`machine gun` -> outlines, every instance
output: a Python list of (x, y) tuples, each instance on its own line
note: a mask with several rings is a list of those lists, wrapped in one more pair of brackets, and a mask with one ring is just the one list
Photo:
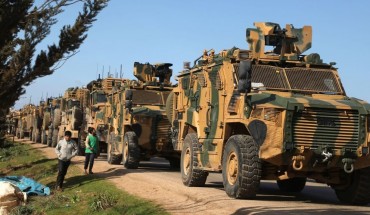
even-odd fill
[(171, 86), (170, 79), (172, 75), (172, 70), (170, 67), (173, 65), (170, 63), (160, 63), (152, 65), (152, 64), (147, 63), (143, 64), (135, 61), (134, 66), (134, 74), (137, 79), (143, 84), (148, 86)]
[[(312, 42), (312, 26), (305, 26), (302, 28), (295, 28), (291, 25), (287, 24), (285, 29), (281, 29), (279, 24), (268, 22), (257, 22), (253, 24), (257, 27), (255, 28), (248, 28), (246, 32), (247, 42), (249, 43), (252, 56), (252, 58), (258, 59), (261, 58), (273, 59), (286, 60), (298, 60), (300, 55), (307, 50), (311, 48)], [(274, 46), (274, 49), (271, 51), (266, 51), (264, 46)]]

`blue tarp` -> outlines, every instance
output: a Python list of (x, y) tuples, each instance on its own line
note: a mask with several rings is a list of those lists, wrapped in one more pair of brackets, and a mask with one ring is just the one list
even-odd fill
[(4, 177), (0, 177), (0, 181), (10, 182), (11, 183), (19, 188), (22, 192), (26, 192), (28, 196), (31, 195), (40, 195), (44, 196), (46, 195), (50, 195), (50, 188), (43, 185), (39, 183), (32, 179), (22, 176), (6, 176)]

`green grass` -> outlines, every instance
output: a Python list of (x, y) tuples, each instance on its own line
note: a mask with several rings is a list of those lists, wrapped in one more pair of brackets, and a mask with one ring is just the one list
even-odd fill
[(57, 174), (57, 159), (49, 159), (42, 155), (40, 151), (32, 148), (29, 144), (15, 143), (14, 144), (7, 142), (4, 148), (0, 148), (0, 176), (14, 175), (30, 177), (52, 189), (53, 194), (49, 196), (31, 196), (26, 206), (19, 206), (12, 211), (12, 214), (20, 214), (24, 215), (31, 214), (113, 214), (168, 214), (166, 211), (150, 201), (140, 199), (116, 188), (112, 183), (93, 175), (83, 175), (81, 170), (77, 166), (71, 165), (68, 170), (65, 181), (65, 188), (64, 192), (53, 192)]

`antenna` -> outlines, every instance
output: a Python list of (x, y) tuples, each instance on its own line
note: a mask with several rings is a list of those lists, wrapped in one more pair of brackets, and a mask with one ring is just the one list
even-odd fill
[(122, 79), (123, 74), (122, 67), (122, 63), (120, 66), (120, 79)]
[(102, 79), (104, 79), (104, 64), (103, 66)]
[(96, 78), (98, 78), (98, 69), (99, 65), (97, 63), (96, 74)]

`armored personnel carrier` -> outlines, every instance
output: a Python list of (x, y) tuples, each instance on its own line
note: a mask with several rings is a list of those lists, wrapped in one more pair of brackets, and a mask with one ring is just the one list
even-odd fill
[(87, 86), (87, 88), (90, 92), (88, 104), (83, 108), (83, 118), (81, 126), (81, 130), (79, 134), (80, 138), (79, 139), (80, 154), (84, 154), (85, 146), (85, 140), (88, 134), (88, 128), (92, 127), (96, 129), (97, 135), (99, 142), (99, 152), (106, 153), (107, 149), (108, 128), (107, 109), (106, 105), (107, 103), (107, 96), (112, 93), (113, 87), (120, 84), (123, 80), (119, 78), (108, 77), (103, 79), (98, 78), (98, 79), (90, 82)]
[(138, 168), (140, 161), (149, 159), (153, 157), (163, 157), (169, 160), (171, 167), (175, 168), (179, 166), (179, 153), (174, 151), (170, 138), (170, 124), (167, 118), (165, 108), (165, 104), (168, 96), (173, 88), (170, 82), (172, 71), (170, 63), (164, 63), (152, 65), (148, 63), (144, 64), (136, 62), (134, 64), (134, 74), (137, 80), (128, 82), (110, 96), (108, 100), (110, 102), (112, 113), (110, 117), (110, 140), (108, 146), (108, 163), (117, 164), (122, 161), (124, 166), (131, 169)]
[(90, 93), (88, 89), (83, 87), (79, 88), (77, 87), (75, 88), (71, 87), (66, 90), (62, 98), (60, 112), (61, 110), (61, 118), (60, 123), (57, 130), (58, 133), (57, 142), (64, 137), (65, 130), (71, 131), (72, 135), (71, 138), (77, 143), (79, 140), (81, 129), (82, 122), (83, 118), (83, 110), (87, 105), (89, 101), (89, 97)]
[(278, 24), (258, 22), (254, 28), (247, 29), (246, 35), (250, 50), (235, 48), (224, 50), (217, 54), (212, 50), (204, 52), (202, 56), (195, 61), (192, 68), (186, 69), (178, 76), (178, 87), (174, 89), (167, 103), (172, 126), (173, 142), (175, 150), (181, 151), (181, 173), (183, 183), (187, 186), (204, 186), (209, 172), (222, 172), (225, 191), (232, 198), (254, 198), (258, 192), (260, 180), (276, 180), (280, 190), (298, 192), (304, 188), (307, 177), (326, 184), (334, 189), (340, 201), (351, 204), (366, 204), (370, 202), (370, 158), (369, 153), (370, 131), (370, 105), (364, 101), (347, 96), (339, 77), (337, 69), (331, 64), (325, 64), (317, 53), (301, 55), (312, 46), (312, 30), (309, 25), (299, 29), (287, 24), (283, 30)]

